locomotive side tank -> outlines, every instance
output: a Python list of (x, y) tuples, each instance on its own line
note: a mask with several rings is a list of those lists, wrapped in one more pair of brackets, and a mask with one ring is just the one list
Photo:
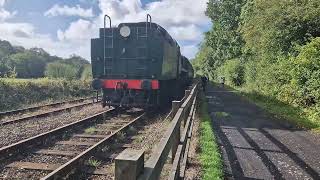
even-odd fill
[(122, 23), (115, 27), (111, 27), (111, 21), (110, 17), (106, 15), (104, 20), (108, 17), (110, 21), (109, 27), (100, 28), (100, 33), (99, 38), (91, 39), (91, 51), (92, 71), (94, 79), (92, 84), (95, 89), (101, 89), (103, 94), (102, 102), (103, 106), (109, 105), (114, 106), (145, 107), (152, 106), (162, 106), (174, 99), (178, 99), (182, 94), (193, 73), (192, 67), (189, 61), (181, 55), (178, 43), (170, 36), (166, 30), (159, 25), (151, 22), (151, 16), (148, 14), (146, 22), (131, 23)]

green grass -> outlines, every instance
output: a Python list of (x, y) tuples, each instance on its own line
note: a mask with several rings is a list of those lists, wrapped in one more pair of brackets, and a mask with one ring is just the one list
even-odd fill
[(95, 133), (97, 129), (95, 127), (92, 127), (85, 129), (85, 133), (88, 134), (94, 134)]
[(219, 118), (227, 117), (230, 115), (226, 112), (215, 112), (215, 116)]
[(216, 142), (216, 138), (213, 132), (211, 120), (207, 110), (207, 102), (206, 102), (203, 97), (202, 100), (200, 110), (200, 117), (201, 121), (200, 126), (201, 131), (200, 136), (200, 146), (201, 150), (200, 155), (200, 161), (202, 169), (202, 179), (209, 180), (214, 180), (223, 179), (223, 169), (221, 155), (219, 149), (219, 148)]
[(88, 81), (73, 80), (71, 81), (60, 79), (50, 79), (46, 78), (36, 79), (22, 79), (4, 78), (0, 78), (0, 111), (6, 111), (24, 107), (60, 101), (78, 98), (81, 97), (85, 97), (93, 94), (90, 86), (90, 82)]
[(88, 160), (88, 165), (96, 168), (101, 165), (101, 161), (91, 158)]
[(127, 135), (123, 132), (119, 132), (117, 135), (117, 139), (121, 142), (125, 140), (126, 136)]
[(298, 127), (309, 129), (315, 132), (320, 132), (320, 120), (319, 116), (315, 117), (315, 115), (314, 117), (315, 111), (309, 109), (305, 109), (300, 107), (296, 107), (286, 103), (280, 101), (272, 97), (268, 96), (264, 96), (260, 94), (254, 93), (245, 88), (237, 88), (235, 87), (237, 91), (236, 92), (237, 94), (242, 96), (252, 103), (253, 103), (270, 113), (274, 115), (280, 120), (283, 120), (288, 122)]

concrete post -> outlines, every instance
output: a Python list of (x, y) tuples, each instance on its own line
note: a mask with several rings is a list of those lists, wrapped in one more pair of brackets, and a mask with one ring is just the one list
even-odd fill
[(144, 166), (144, 152), (145, 151), (141, 150), (126, 149), (120, 153), (115, 159), (115, 180), (136, 180), (140, 174), (141, 173), (143, 172)]

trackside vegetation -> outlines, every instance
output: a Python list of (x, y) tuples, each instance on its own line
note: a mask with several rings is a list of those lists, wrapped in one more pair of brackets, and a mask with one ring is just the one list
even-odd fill
[(219, 148), (216, 142), (216, 138), (213, 132), (212, 126), (212, 122), (208, 113), (207, 104), (202, 94), (201, 98), (200, 111), (200, 121), (201, 119), (200, 126), (200, 160), (202, 171), (202, 179), (207, 180), (216, 180), (223, 179), (223, 169), (221, 156)]
[(4, 78), (0, 78), (0, 111), (4, 111), (9, 110), (20, 108), (34, 104), (44, 103), (48, 103), (52, 101), (61, 101), (67, 99), (77, 98), (91, 95), (92, 91), (90, 87), (90, 81), (86, 81), (74, 80), (71, 81), (62, 79), (49, 79), (45, 78), (39, 79), (20, 79)]
[(309, 111), (300, 107), (295, 107), (288, 104), (280, 101), (276, 99), (272, 98), (248, 91), (248, 89), (235, 87), (237, 91), (236, 91), (239, 95), (243, 96), (248, 100), (253, 103), (264, 109), (268, 112), (278, 117), (277, 118), (277, 119), (281, 119), (295, 125), (295, 126), (310, 129), (316, 132), (320, 132), (320, 121), (316, 121), (318, 117), (314, 117), (313, 111)]
[(264, 108), (291, 121), (300, 126), (311, 129), (320, 129), (320, 28), (320, 0), (303, 0), (299, 1), (277, 0), (209, 0), (206, 12), (206, 14), (211, 20), (213, 25), (210, 31), (205, 34), (205, 40), (201, 45), (200, 50), (193, 61), (193, 65), (197, 73), (209, 76), (211, 80), (218, 82), (224, 77), (227, 84), (239, 90), (252, 101)]

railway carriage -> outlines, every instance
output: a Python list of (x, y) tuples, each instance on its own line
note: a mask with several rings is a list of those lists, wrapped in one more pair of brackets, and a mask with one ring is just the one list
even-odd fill
[[(92, 71), (94, 79), (92, 83), (93, 88), (103, 92), (102, 105), (117, 106), (136, 107), (164, 106), (169, 102), (182, 96), (186, 87), (191, 81), (193, 77), (193, 71), (192, 66), (187, 58), (181, 55), (180, 48), (177, 42), (170, 36), (166, 30), (156, 23), (151, 22), (151, 16), (147, 14), (147, 21), (135, 23), (122, 23), (115, 27), (111, 27), (111, 18), (105, 14), (104, 24), (104, 28), (100, 28), (100, 32), (99, 37), (91, 40), (91, 53)], [(109, 27), (106, 27), (106, 20), (109, 19)]]

